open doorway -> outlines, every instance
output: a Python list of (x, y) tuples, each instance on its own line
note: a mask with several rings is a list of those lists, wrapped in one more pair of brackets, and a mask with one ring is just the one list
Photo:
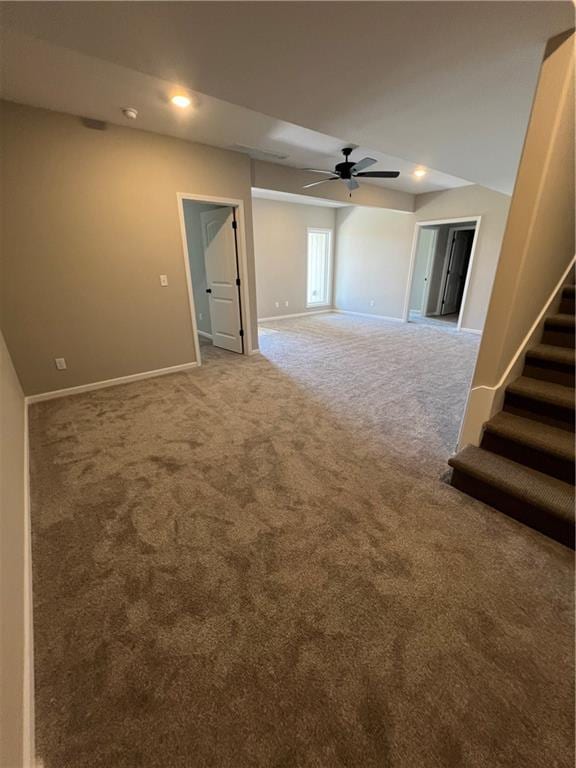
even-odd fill
[(476, 217), (468, 220), (456, 220), (418, 223), (416, 227), (415, 240), (411, 270), (409, 297), (405, 318), (408, 322), (461, 328), (472, 261), (476, 244), (480, 219)]
[(186, 269), (189, 283), (190, 304), (198, 361), (203, 362), (221, 354), (220, 350), (240, 354), (247, 353), (245, 331), (246, 324), (242, 289), (245, 282), (241, 278), (241, 266), (239, 235), (239, 212), (237, 206), (218, 202), (204, 201), (181, 195), (181, 211)]

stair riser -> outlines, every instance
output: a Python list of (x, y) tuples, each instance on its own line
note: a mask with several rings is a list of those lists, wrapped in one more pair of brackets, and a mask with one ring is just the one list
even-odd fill
[(569, 483), (574, 484), (574, 465), (573, 461), (558, 457), (541, 450), (513, 441), (502, 435), (486, 431), (483, 436), (481, 447), (492, 452), (541, 472), (552, 476)]
[(573, 367), (558, 363), (527, 358), (524, 369), (523, 375), (528, 377), (560, 384), (566, 386), (574, 387), (575, 383), (575, 375)]
[(569, 547), (574, 548), (574, 525), (558, 518), (549, 512), (533, 506), (524, 499), (519, 499), (487, 483), (458, 470), (454, 469), (452, 474), (451, 483), (453, 487), (497, 509), (522, 523), (531, 527)]
[(525, 418), (529, 418), (553, 426), (570, 431), (574, 432), (574, 410), (550, 404), (538, 400), (514, 394), (507, 391), (503, 410)]
[(564, 330), (556, 328), (546, 327), (543, 334), (542, 341), (543, 344), (547, 344), (555, 346), (574, 348), (575, 340), (574, 330)]
[(558, 312), (562, 314), (575, 314), (575, 302), (574, 297), (563, 297), (559, 307)]

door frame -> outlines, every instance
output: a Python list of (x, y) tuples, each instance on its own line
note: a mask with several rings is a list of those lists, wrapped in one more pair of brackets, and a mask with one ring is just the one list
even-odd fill
[[(442, 269), (442, 274), (436, 307), (436, 316), (442, 316), (442, 302), (446, 289), (448, 274), (452, 252), (452, 245), (451, 238), (456, 231), (475, 231), (474, 227), (462, 224), (449, 227), (443, 266)], [(467, 278), (470, 267), (472, 252), (471, 250), (466, 273)], [(459, 312), (460, 315), (464, 298), (463, 292)]]
[(234, 209), (235, 219), (237, 221), (236, 238), (238, 258), (238, 267), (240, 278), (240, 308), (242, 327), (244, 331), (244, 355), (254, 355), (258, 350), (253, 347), (249, 293), (245, 216), (244, 203), (243, 199), (216, 197), (207, 195), (177, 192), (177, 200), (182, 246), (182, 252), (186, 277), (191, 324), (196, 357), (198, 365), (202, 364), (194, 300), (184, 213), (184, 200), (205, 203), (212, 203), (216, 205), (228, 206)]
[[(422, 315), (426, 314), (424, 310), (428, 303), (430, 283), (429, 278), (437, 244), (438, 229), (432, 230), (434, 234), (433, 247), (428, 253), (426, 267), (426, 280), (422, 298), (420, 311)], [(414, 269), (411, 279), (410, 286), (410, 290), (408, 298), (408, 319), (410, 311), (418, 311), (416, 310), (411, 310), (409, 305), (412, 294), (412, 290), (414, 278), (414, 274), (416, 262), (417, 252), (415, 252)], [(418, 235), (420, 237), (420, 231)]]
[(434, 229), (434, 237), (433, 248), (428, 255), (426, 269), (426, 283), (422, 297), (421, 310), (421, 314), (425, 316), (426, 314), (426, 308), (428, 304), (430, 288), (430, 277), (437, 245), (438, 235), (438, 230)]
[(410, 297), (414, 275), (415, 264), (417, 249), (421, 228), (430, 226), (471, 223), (475, 223), (475, 230), (464, 288), (457, 326), (458, 331), (462, 330), (462, 323), (467, 302), (469, 295), (470, 282), (474, 260), (477, 248), (482, 217), (481, 215), (473, 215), (462, 217), (452, 217), (444, 219), (424, 220), (416, 222), (414, 232), (412, 244), (402, 320), (408, 323), (409, 315), (409, 307)]

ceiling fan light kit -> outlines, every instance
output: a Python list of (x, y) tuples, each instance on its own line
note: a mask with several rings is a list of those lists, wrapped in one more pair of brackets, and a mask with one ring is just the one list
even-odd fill
[(352, 147), (347, 147), (342, 150), (345, 160), (336, 164), (334, 171), (329, 171), (307, 168), (306, 171), (324, 174), (330, 177), (318, 181), (303, 185), (303, 189), (311, 188), (330, 181), (339, 180), (343, 181), (346, 185), (350, 193), (354, 190), (359, 188), (358, 178), (396, 178), (400, 175), (399, 171), (370, 171), (366, 172), (365, 169), (378, 162), (376, 160), (367, 156), (356, 163), (348, 159), (354, 148)]

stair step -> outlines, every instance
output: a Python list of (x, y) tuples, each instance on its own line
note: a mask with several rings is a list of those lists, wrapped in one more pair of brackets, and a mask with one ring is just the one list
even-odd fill
[(573, 412), (575, 408), (574, 397), (574, 391), (572, 388), (559, 385), (522, 376), (508, 386), (507, 391), (508, 392), (540, 401), (545, 403), (562, 407)]
[(574, 388), (553, 382), (522, 376), (507, 387), (504, 404), (504, 410), (527, 418), (531, 418), (566, 430), (574, 430), (574, 413), (575, 409), (574, 396)]
[(546, 318), (545, 325), (551, 327), (565, 329), (568, 331), (574, 332), (574, 327), (575, 319), (573, 314), (563, 313), (557, 313), (559, 314), (552, 315)]
[(559, 310), (560, 314), (574, 314), (575, 310), (575, 285), (568, 285), (563, 288)]
[(452, 485), (539, 531), (569, 546), (574, 546), (574, 487), (558, 479), (529, 468), (489, 451), (468, 445), (464, 450), (450, 459), (449, 464), (453, 468)]
[(546, 344), (568, 347), (574, 348), (575, 314), (561, 313), (548, 317), (545, 321), (542, 342)]
[(502, 411), (485, 424), (482, 442), (482, 448), (499, 454), (509, 459), (574, 485), (575, 446), (573, 433)]
[(574, 315), (575, 311), (575, 302), (574, 297), (562, 297), (559, 307), (559, 312), (565, 314), (570, 314)]
[(567, 347), (559, 347), (555, 345), (539, 344), (528, 352), (526, 357), (532, 359), (537, 359), (542, 361), (551, 362), (573, 367), (576, 362), (576, 349)]
[(528, 377), (546, 380), (570, 387), (574, 386), (574, 368), (576, 361), (576, 354), (573, 347), (558, 346), (546, 344), (540, 344), (526, 354), (524, 375)]

